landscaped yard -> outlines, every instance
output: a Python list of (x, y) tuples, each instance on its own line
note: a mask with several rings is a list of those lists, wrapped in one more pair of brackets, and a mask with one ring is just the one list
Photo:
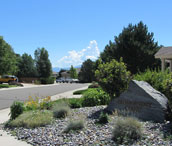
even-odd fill
[(11, 119), (6, 123), (5, 130), (9, 131), (14, 135), (20, 140), (24, 140), (29, 143), (33, 145), (53, 145), (51, 146), (60, 145), (72, 146), (75, 145), (95, 145), (100, 146), (105, 145), (109, 146), (122, 144), (123, 145), (138, 145), (136, 146), (151, 145), (161, 146), (163, 145), (168, 146), (172, 145), (171, 131), (172, 127), (171, 123), (166, 121), (162, 123), (156, 123), (148, 121), (141, 121), (135, 118), (129, 116), (124, 113), (126, 111), (115, 111), (109, 115), (106, 111), (106, 107), (110, 101), (110, 96), (99, 87), (95, 88), (90, 88), (83, 91), (78, 91), (74, 93), (82, 94), (82, 98), (68, 98), (60, 99), (55, 101), (51, 101), (51, 97), (47, 97), (41, 101), (39, 98), (33, 99), (31, 96), (25, 103), (15, 102), (11, 107)]
[[(99, 89), (88, 89), (90, 90), (84, 93), (82, 98), (62, 99), (55, 101), (51, 101), (49, 96), (40, 102), (38, 98), (34, 99), (31, 97), (24, 103), (17, 102), (11, 106), (11, 119), (6, 125), (5, 129), (15, 135), (19, 140), (23, 140), (33, 145), (64, 145), (68, 146), (79, 145), (109, 145), (109, 146), (118, 144), (131, 145), (165, 145), (170, 146), (172, 143), (169, 132), (170, 132), (169, 123), (161, 123), (143, 122), (133, 118), (124, 117), (117, 112), (109, 115), (104, 111), (107, 105), (96, 105), (94, 101), (97, 101), (99, 96), (96, 97), (94, 94), (89, 94), (95, 92), (97, 95)], [(83, 98), (89, 98), (91, 102), (89, 102)], [(90, 97), (88, 96), (93, 95)]]
[[(163, 124), (147, 122), (138, 122), (142, 128), (138, 133), (138, 129), (134, 129), (138, 127), (137, 123), (133, 123), (136, 125), (130, 125), (132, 126), (130, 130), (136, 131), (136, 135), (130, 139), (130, 134), (124, 134), (127, 129), (125, 129), (125, 123), (120, 125), (119, 126), (119, 121), (121, 124), (124, 118), (114, 114), (109, 116), (109, 122), (105, 124), (99, 124), (98, 122), (100, 113), (106, 106), (96, 106), (94, 107), (89, 107), (74, 109), (70, 110), (70, 114), (63, 118), (58, 118), (54, 119), (51, 123), (46, 123), (49, 125), (39, 127), (31, 128), (35, 126), (32, 125), (30, 128), (26, 126), (28, 124), (21, 124), (25, 127), (20, 127), (21, 125), (17, 128), (9, 129), (12, 133), (16, 135), (20, 140), (24, 140), (33, 145), (91, 145), (114, 145), (118, 143), (113, 140), (113, 135), (119, 138), (119, 144), (122, 140), (126, 145), (130, 145), (129, 143), (134, 141), (133, 145), (170, 145), (172, 144), (168, 138), (164, 138), (165, 128), (167, 124), (163, 123)], [(34, 124), (34, 117), (32, 121), (28, 116), (29, 124)], [(114, 135), (115, 127), (116, 127), (118, 131)], [(24, 121), (23, 116), (21, 116), (22, 121)], [(43, 119), (37, 119), (38, 121), (37, 123)], [(124, 133), (121, 132), (124, 130)], [(50, 117), (52, 116), (50, 113)], [(48, 115), (49, 121), (50, 119)], [(18, 121), (20, 124), (22, 123)], [(119, 130), (121, 133), (120, 135)], [(38, 113), (33, 113), (36, 114)]]

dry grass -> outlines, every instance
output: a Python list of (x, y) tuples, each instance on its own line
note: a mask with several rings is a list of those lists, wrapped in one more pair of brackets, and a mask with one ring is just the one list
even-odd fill
[(51, 123), (53, 119), (53, 115), (51, 111), (43, 110), (45, 111), (34, 110), (36, 111), (29, 111), (25, 112), (16, 118), (16, 119), (9, 122), (9, 126), (14, 127), (21, 127), (32, 128), (44, 126), (48, 124), (52, 124)]

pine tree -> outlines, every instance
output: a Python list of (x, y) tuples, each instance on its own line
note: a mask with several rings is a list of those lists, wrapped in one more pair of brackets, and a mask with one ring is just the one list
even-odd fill
[(148, 27), (141, 22), (140, 22), (136, 25), (129, 24), (128, 27), (123, 29), (122, 33), (115, 37), (115, 41), (114, 42), (110, 42), (109, 45), (106, 46), (104, 51), (101, 55), (101, 59), (105, 62), (109, 62), (110, 60), (115, 59), (119, 61), (121, 57), (122, 57), (127, 66), (127, 69), (131, 71), (131, 73), (135, 74), (139, 71), (145, 71), (145, 69), (150, 68), (154, 68), (160, 65), (160, 62), (155, 59), (154, 55), (158, 50), (159, 48), (157, 42), (155, 42), (153, 37), (153, 33), (148, 32)]
[(51, 76), (52, 74), (52, 68), (51, 63), (48, 57), (49, 57), (48, 52), (45, 48), (37, 48), (39, 49), (35, 50), (35, 56), (36, 66), (39, 76), (39, 77), (43, 78), (47, 78)]

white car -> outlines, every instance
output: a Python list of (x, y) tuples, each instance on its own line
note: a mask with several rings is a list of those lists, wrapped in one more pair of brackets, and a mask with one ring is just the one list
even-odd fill
[(80, 81), (77, 79), (72, 79), (72, 82), (77, 83)]
[(65, 80), (62, 78), (58, 78), (60, 79), (56, 79), (56, 83), (62, 83), (63, 82), (64, 84)]

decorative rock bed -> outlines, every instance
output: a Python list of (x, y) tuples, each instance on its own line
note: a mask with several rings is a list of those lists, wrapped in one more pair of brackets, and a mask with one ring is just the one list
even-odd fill
[[(96, 107), (91, 107), (76, 109), (72, 109), (71, 114), (70, 116), (64, 119), (58, 119), (50, 125), (44, 126), (46, 127), (41, 127), (32, 129), (20, 128), (14, 128), (13, 130), (7, 129), (5, 129), (12, 132), (16, 131), (16, 135), (19, 140), (23, 140), (35, 146), (35, 145), (48, 146), (57, 146), (61, 145), (66, 146), (76, 146), (81, 145), (88, 146), (92, 145), (101, 146), (105, 146), (103, 145), (109, 146), (116, 145), (114, 141), (112, 139), (112, 132), (115, 122), (119, 117), (115, 116), (111, 116), (111, 119), (109, 123), (104, 125), (95, 124), (95, 122), (98, 117), (98, 112), (104, 109), (106, 107), (104, 106), (98, 106)], [(164, 123), (159, 124), (161, 123), (142, 122), (144, 130), (144, 134), (145, 134), (143, 139), (139, 141), (134, 143), (133, 145), (142, 145), (140, 146), (147, 145), (163, 146), (162, 145), (168, 146), (172, 145), (172, 141), (163, 139), (163, 135), (168, 129), (164, 128), (166, 124)], [(78, 131), (72, 131), (68, 133), (63, 132), (67, 125), (70, 120), (75, 120), (79, 118), (84, 118), (85, 126), (84, 130)]]

